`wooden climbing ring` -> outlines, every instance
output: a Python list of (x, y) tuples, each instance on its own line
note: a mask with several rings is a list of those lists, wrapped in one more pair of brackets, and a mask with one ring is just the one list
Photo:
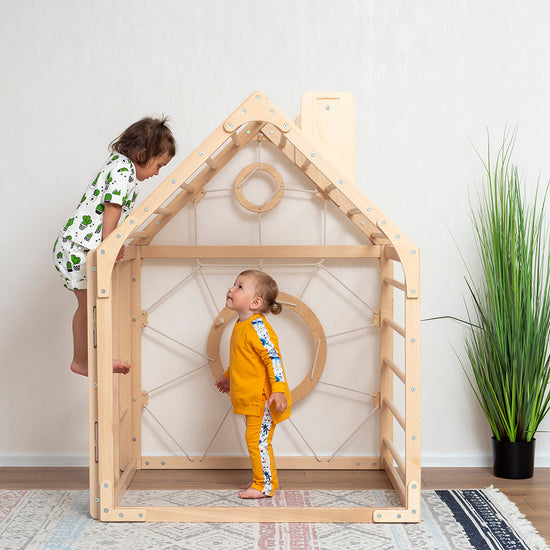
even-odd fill
[[(234, 189), (235, 195), (239, 203), (246, 209), (255, 213), (266, 212), (276, 207), (281, 200), (284, 192), (284, 184), (283, 179), (278, 170), (271, 165), (264, 163), (253, 163), (244, 167), (238, 174), (234, 183)], [(249, 201), (245, 196), (243, 190), (245, 180), (252, 176), (255, 172), (263, 172), (269, 174), (275, 182), (277, 190), (267, 202), (261, 205), (255, 204)]]

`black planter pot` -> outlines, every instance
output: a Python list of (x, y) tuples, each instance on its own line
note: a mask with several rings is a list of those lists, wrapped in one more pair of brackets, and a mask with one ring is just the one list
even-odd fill
[(499, 441), (493, 435), (493, 474), (497, 477), (511, 479), (521, 479), (532, 478), (534, 471), (535, 447), (535, 438), (528, 442), (520, 441), (521, 442)]

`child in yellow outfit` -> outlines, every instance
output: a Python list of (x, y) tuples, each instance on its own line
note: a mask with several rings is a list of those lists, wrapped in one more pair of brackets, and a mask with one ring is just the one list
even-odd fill
[(246, 440), (253, 472), (253, 482), (238, 495), (243, 499), (271, 497), (279, 487), (277, 474), (271, 442), (276, 424), (288, 418), (291, 412), (291, 398), (282, 363), (277, 336), (263, 314), (267, 313), (280, 314), (282, 307), (276, 300), (278, 289), (276, 282), (262, 271), (248, 270), (240, 274), (226, 296), (226, 306), (238, 313), (238, 320), (235, 325), (230, 339), (230, 367), (215, 383), (220, 392), (230, 392), (234, 414), (243, 414), (246, 418)]

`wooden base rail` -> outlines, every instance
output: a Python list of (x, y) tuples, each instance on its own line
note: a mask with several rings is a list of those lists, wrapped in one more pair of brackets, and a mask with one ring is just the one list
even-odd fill
[[(250, 463), (249, 456), (191, 456), (192, 460), (184, 456), (142, 456), (140, 468), (145, 470), (152, 469), (156, 470), (183, 469), (250, 469)], [(380, 456), (338, 456), (334, 457), (326, 456), (313, 457), (297, 456), (277, 456), (277, 468), (288, 470), (304, 469), (313, 470), (377, 470), (381, 468)]]
[(268, 521), (272, 523), (361, 523), (386, 522), (392, 521), (392, 514), (406, 514), (406, 509), (395, 508), (343, 507), (291, 507), (269, 506), (268, 512), (264, 506), (211, 506), (207, 507), (197, 506), (186, 507), (160, 506), (151, 507), (123, 507), (101, 510), (101, 521), (124, 522), (167, 522), (210, 523), (229, 522), (256, 523)]

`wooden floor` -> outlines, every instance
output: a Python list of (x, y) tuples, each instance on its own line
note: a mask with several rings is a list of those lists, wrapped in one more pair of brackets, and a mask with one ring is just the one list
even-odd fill
[[(533, 478), (525, 480), (507, 480), (494, 477), (490, 468), (422, 468), (422, 488), (427, 489), (481, 488), (493, 485), (509, 497), (527, 517), (546, 540), (550, 542), (550, 468), (537, 468)], [(239, 487), (248, 481), (249, 472), (245, 470), (151, 470), (137, 472), (129, 490), (162, 489), (227, 489)], [(279, 476), (281, 489), (375, 489), (392, 488), (384, 473), (377, 471), (361, 471), (279, 470)], [(88, 489), (88, 468), (26, 468), (0, 467), (0, 489)]]

